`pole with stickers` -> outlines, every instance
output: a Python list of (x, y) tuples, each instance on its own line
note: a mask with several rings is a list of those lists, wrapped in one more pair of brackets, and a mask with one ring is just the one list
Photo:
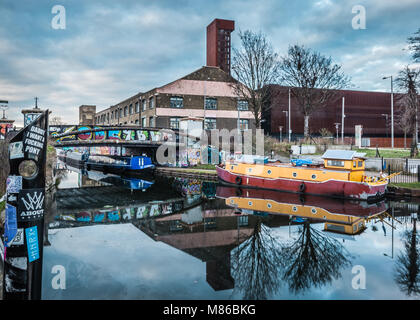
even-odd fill
[(26, 126), (10, 141), (9, 150), (10, 173), (7, 179), (6, 197), (6, 210), (4, 230), (4, 244), (5, 248), (4, 260), (3, 299), (8, 300), (12, 299), (23, 300), (41, 300), (43, 243), (45, 196), (46, 164), (48, 124), (48, 109)]

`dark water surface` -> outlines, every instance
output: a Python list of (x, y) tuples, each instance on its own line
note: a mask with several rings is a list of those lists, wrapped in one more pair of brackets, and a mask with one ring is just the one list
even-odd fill
[[(63, 179), (55, 196), (54, 208), (48, 219), (48, 244), (44, 247), (42, 299), (418, 299), (420, 291), (419, 239), (416, 234), (418, 203), (384, 202), (372, 205), (317, 197), (304, 197), (292, 194), (246, 190), (218, 186), (214, 183), (182, 179), (165, 179), (142, 181), (90, 172), (88, 176), (69, 170)], [(65, 271), (65, 289), (57, 288), (57, 266)]]

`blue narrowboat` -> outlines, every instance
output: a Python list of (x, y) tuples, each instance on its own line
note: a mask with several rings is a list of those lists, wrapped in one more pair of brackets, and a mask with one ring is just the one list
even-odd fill
[(144, 156), (118, 157), (114, 157), (90, 155), (86, 162), (86, 170), (99, 170), (104, 172), (117, 173), (121, 173), (140, 172), (145, 174), (149, 173), (153, 173), (155, 166), (152, 162), (151, 158)]

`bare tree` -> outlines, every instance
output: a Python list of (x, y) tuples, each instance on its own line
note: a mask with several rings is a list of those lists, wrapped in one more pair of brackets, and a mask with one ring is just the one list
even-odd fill
[(63, 125), (64, 123), (61, 118), (62, 117), (57, 116), (56, 117), (52, 117), (49, 121), (49, 124), (52, 125)]
[(338, 241), (325, 235), (311, 227), (310, 223), (307, 221), (300, 227), (298, 240), (283, 246), (282, 250), (283, 264), (284, 268), (283, 275), (283, 279), (289, 283), (289, 289), (295, 294), (303, 292), (312, 287), (319, 287), (341, 277), (340, 271), (343, 267), (347, 266), (351, 263), (347, 257), (349, 254)]
[(403, 235), (404, 251), (399, 254), (396, 261), (395, 272), (395, 280), (402, 291), (406, 293), (408, 296), (420, 294), (420, 250), (419, 248), (420, 240), (417, 236), (416, 227), (416, 220), (413, 220), (413, 229), (410, 231), (405, 231)]
[(319, 53), (298, 45), (294, 45), (289, 47), (287, 56), (282, 57), (282, 61), (280, 69), (280, 80), (285, 85), (291, 87), (291, 94), (296, 98), (301, 111), (304, 115), (304, 132), (305, 138), (309, 138), (309, 119), (312, 113), (317, 109), (325, 106), (330, 102), (338, 98), (337, 91), (344, 88), (350, 84), (350, 78), (345, 75), (341, 70), (341, 66), (333, 63), (331, 57), (327, 58)]
[(408, 38), (409, 48), (412, 52), (412, 57), (415, 62), (420, 62), (420, 27), (417, 32), (415, 32), (413, 36)]
[(412, 157), (417, 156), (418, 152), (417, 144), (418, 144), (417, 138), (418, 124), (418, 110), (420, 99), (419, 101), (418, 90), (420, 86), (420, 69), (415, 69), (407, 66), (402, 70), (400, 71), (398, 76), (395, 81), (398, 87), (406, 93), (400, 95), (397, 99), (399, 104), (404, 105), (407, 110), (406, 112), (411, 115), (411, 119), (410, 123), (412, 123), (411, 127), (412, 137), (411, 149), (410, 156)]
[(262, 33), (256, 33), (248, 30), (239, 34), (242, 46), (240, 49), (233, 48), (232, 69), (233, 74), (237, 81), (230, 84), (238, 98), (247, 102), (249, 110), (253, 113), (256, 127), (260, 129), (262, 115), (266, 112), (269, 107), (267, 101), (269, 94), (269, 85), (277, 82), (278, 77), (279, 61), (278, 56), (273, 50), (271, 45)]
[(395, 95), (394, 97), (396, 102), (395, 105), (397, 108), (395, 111), (395, 126), (404, 132), (404, 148), (408, 147), (406, 141), (407, 137), (407, 133), (412, 132), (413, 125), (414, 127), (415, 112), (404, 104), (404, 100), (399, 97), (401, 96)]
[(251, 237), (239, 245), (232, 253), (232, 274), (235, 280), (236, 285), (244, 294), (244, 299), (261, 300), (266, 299), (272, 294), (277, 292), (280, 284), (279, 269), (281, 266), (281, 260), (280, 251), (281, 247), (276, 238), (271, 234), (271, 230), (262, 223), (262, 218), (258, 217)]

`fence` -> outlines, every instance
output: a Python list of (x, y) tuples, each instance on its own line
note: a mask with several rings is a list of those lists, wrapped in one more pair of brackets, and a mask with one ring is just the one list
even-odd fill
[(391, 183), (411, 183), (420, 182), (420, 164), (415, 163), (415, 164), (409, 163), (408, 159), (388, 159), (386, 160), (382, 159), (382, 166), (388, 174), (396, 173), (400, 172), (400, 174), (393, 177), (390, 180)]

